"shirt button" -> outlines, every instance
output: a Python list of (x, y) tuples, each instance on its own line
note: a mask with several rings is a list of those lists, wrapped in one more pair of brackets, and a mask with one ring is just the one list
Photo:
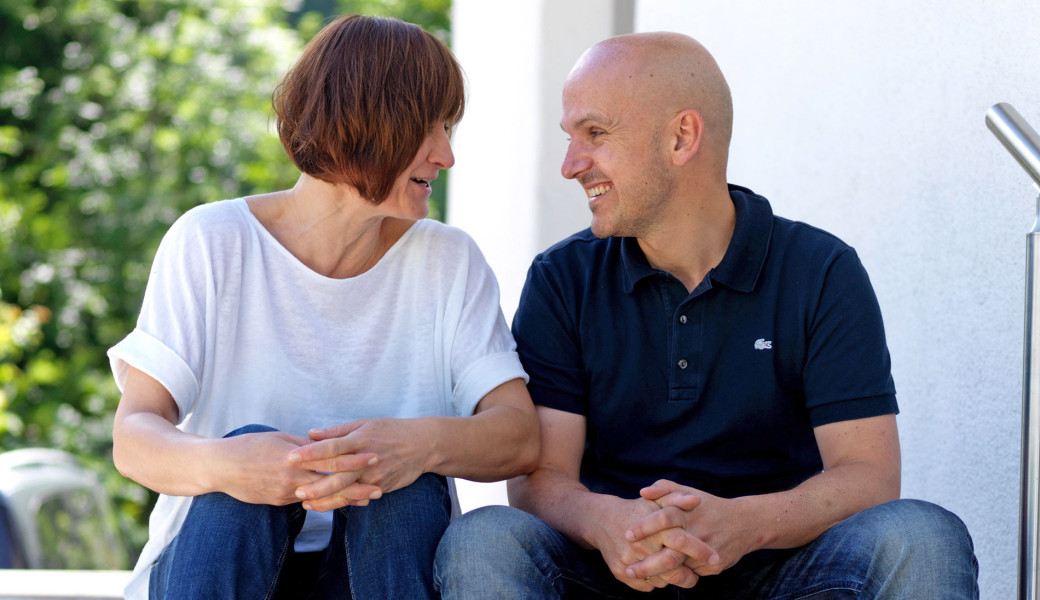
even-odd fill
[(684, 369), (688, 367), (688, 363), (686, 359), (680, 359), (677, 364), (680, 369)]
[(686, 315), (681, 315), (679, 318), (679, 323), (682, 324), (686, 324), (688, 319)]

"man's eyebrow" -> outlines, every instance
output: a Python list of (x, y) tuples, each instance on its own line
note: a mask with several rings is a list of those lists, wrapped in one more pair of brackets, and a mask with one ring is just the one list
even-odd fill
[[(601, 115), (595, 114), (590, 114), (582, 117), (572, 124), (572, 129), (581, 129), (590, 123), (603, 124), (607, 124), (607, 119)], [(565, 132), (567, 131), (566, 127), (562, 121), (560, 124), (561, 129)]]

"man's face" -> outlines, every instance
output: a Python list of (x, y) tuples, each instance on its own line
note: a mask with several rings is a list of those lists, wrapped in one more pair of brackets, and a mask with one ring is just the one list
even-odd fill
[(623, 68), (596, 68), (592, 67), (573, 72), (564, 89), (562, 127), (569, 137), (568, 150), (560, 171), (564, 177), (577, 180), (585, 190), (592, 215), (592, 232), (599, 237), (618, 236), (642, 237), (651, 231), (662, 215), (662, 208), (672, 196), (675, 185), (668, 167), (668, 158), (661, 140), (662, 124), (657, 122), (650, 103), (643, 101), (626, 76)]

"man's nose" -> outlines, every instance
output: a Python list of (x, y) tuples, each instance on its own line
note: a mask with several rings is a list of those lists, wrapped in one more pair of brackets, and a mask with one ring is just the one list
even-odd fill
[(564, 178), (569, 179), (573, 179), (586, 170), (591, 166), (591, 161), (580, 145), (573, 141), (568, 145), (568, 149), (561, 166), (561, 173)]

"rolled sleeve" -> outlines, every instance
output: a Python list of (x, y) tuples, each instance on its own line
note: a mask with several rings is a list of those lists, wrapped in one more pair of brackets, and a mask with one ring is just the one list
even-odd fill
[(468, 416), (472, 415), (478, 403), (490, 392), (499, 386), (514, 379), (522, 379), (527, 383), (528, 377), (523, 368), (516, 352), (509, 351), (486, 355), (479, 359), (464, 371), (457, 384), (453, 394), (452, 403), (456, 416)]
[(199, 395), (200, 383), (185, 360), (157, 338), (138, 328), (134, 330), (124, 339), (107, 351), (112, 371), (119, 389), (123, 391), (130, 366), (134, 367), (155, 379), (169, 391), (178, 406), (180, 421), (189, 412)]

